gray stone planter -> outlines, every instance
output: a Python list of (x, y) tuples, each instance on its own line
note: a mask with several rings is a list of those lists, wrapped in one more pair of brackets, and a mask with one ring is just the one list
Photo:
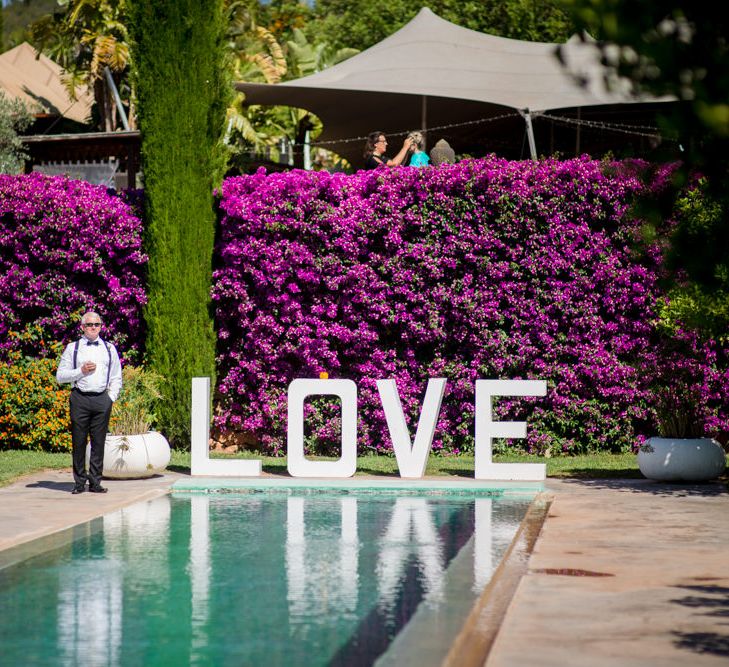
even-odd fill
[(654, 437), (647, 440), (640, 448), (638, 455), (638, 463), (641, 473), (647, 478), (660, 481), (708, 481), (716, 478), (724, 472), (726, 465), (726, 454), (719, 443), (710, 438), (687, 439)]

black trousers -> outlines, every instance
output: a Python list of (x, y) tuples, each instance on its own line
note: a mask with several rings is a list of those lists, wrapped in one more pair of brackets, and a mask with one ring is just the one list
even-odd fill
[[(83, 394), (74, 388), (71, 392), (70, 401), (70, 411), (72, 439), (73, 473), (75, 485), (81, 488), (88, 481), (91, 487), (100, 485), (103, 471), (104, 447), (113, 403), (107, 392), (96, 395)], [(90, 436), (91, 444), (89, 469), (87, 474), (85, 463), (86, 444)]]

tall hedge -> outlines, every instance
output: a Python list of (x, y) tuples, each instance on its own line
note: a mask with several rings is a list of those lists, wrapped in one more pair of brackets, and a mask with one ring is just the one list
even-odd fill
[(160, 412), (161, 427), (175, 446), (188, 446), (191, 377), (199, 375), (215, 376), (215, 335), (209, 306), (215, 222), (212, 194), (222, 175), (225, 161), (221, 137), (231, 87), (224, 61), (222, 0), (133, 0), (130, 12), (130, 32), (139, 124), (142, 137), (142, 168), (145, 188), (146, 246), (149, 256), (148, 302), (145, 313), (148, 329), (147, 348), (149, 365), (167, 379), (164, 405)]

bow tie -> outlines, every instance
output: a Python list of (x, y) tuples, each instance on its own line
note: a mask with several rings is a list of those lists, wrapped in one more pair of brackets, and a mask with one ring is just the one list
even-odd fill
[(98, 346), (99, 344), (98, 340), (96, 341), (87, 341), (87, 346)]

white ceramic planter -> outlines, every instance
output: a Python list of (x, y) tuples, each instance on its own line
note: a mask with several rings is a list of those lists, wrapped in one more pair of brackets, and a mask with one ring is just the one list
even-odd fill
[(707, 481), (722, 475), (726, 465), (726, 454), (719, 443), (710, 438), (687, 439), (654, 437), (647, 440), (640, 448), (638, 454), (638, 463), (641, 473), (647, 478), (660, 481)]
[[(165, 437), (160, 433), (152, 431), (144, 434), (130, 435), (107, 435), (105, 446), (103, 470), (103, 477), (120, 479), (148, 477), (163, 472), (169, 463), (171, 455), (169, 445)], [(88, 466), (90, 447), (87, 447), (86, 461)]]

